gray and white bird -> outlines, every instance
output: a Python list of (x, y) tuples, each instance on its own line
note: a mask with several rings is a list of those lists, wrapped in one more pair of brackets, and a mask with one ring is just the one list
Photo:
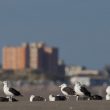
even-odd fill
[(110, 87), (109, 85), (106, 89), (106, 93), (110, 95)]
[(3, 81), (4, 86), (3, 89), (4, 92), (7, 97), (8, 99), (9, 97), (9, 101), (12, 101), (14, 95), (15, 96), (22, 96), (20, 92), (16, 90), (15, 89), (8, 86), (8, 81)]
[(66, 96), (60, 95), (55, 95), (57, 96), (50, 94), (49, 97), (49, 101), (63, 101), (67, 100)]
[[(0, 97), (0, 102), (9, 102), (10, 101), (9, 98), (4, 97)], [(12, 102), (17, 102), (18, 100), (14, 98), (12, 98)]]
[(106, 89), (106, 100), (110, 100), (110, 87), (109, 85)]
[(69, 96), (73, 95), (74, 97), (75, 93), (75, 90), (74, 92), (73, 88), (67, 86), (67, 84), (64, 83), (58, 87), (61, 87), (61, 91), (63, 94), (64, 95), (68, 97)]
[(79, 82), (75, 82), (74, 90), (76, 95), (76, 100), (79, 100), (79, 95), (81, 97), (86, 96), (90, 98), (91, 97), (91, 93), (87, 90), (85, 86), (81, 85), (81, 83)]
[(106, 94), (106, 100), (110, 100), (110, 95), (108, 94)]
[(95, 94), (97, 95), (92, 95), (90, 98), (90, 100), (103, 100), (103, 97), (99, 95)]
[(46, 101), (46, 99), (44, 97), (32, 95), (30, 97), (30, 102), (39, 101)]

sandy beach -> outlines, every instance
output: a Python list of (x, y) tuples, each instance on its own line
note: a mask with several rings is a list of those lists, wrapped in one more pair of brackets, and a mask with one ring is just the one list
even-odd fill
[[(80, 101), (76, 101), (75, 98), (76, 98), (75, 96), (71, 96), (68, 101), (63, 101), (49, 102), (48, 98), (49, 94), (61, 94), (60, 88), (57, 86), (44, 86), (38, 85), (40, 86), (36, 85), (38, 86), (35, 86), (31, 87), (33, 86), (24, 87), (20, 88), (16, 87), (17, 90), (21, 90), (20, 91), (23, 95), (23, 97), (14, 97), (19, 100), (17, 101), (19, 102), (0, 102), (0, 109), (3, 110), (109, 110), (110, 108), (110, 101), (107, 101), (105, 100), (105, 94), (102, 94), (102, 95), (104, 98), (103, 100), (99, 101), (94, 101), (90, 100), (90, 101), (85, 100), (81, 101), (80, 99)], [(48, 100), (45, 102), (29, 102), (29, 98), (32, 94), (45, 97)], [(102, 92), (106, 90), (105, 89), (101, 87), (97, 87), (99, 88), (93, 88), (93, 91), (91, 87), (91, 90), (92, 92), (98, 94), (104, 93)], [(0, 89), (1, 96), (5, 97), (5, 96), (2, 89)]]
[(54, 102), (48, 102), (50, 101), (44, 102), (28, 102), (24, 101), (16, 102), (11, 103), (13, 102), (1, 102), (0, 105), (0, 109), (5, 110), (109, 110), (110, 108), (110, 101), (106, 101), (102, 100), (104, 101), (80, 101), (76, 102), (76, 101), (71, 102), (73, 101), (69, 101), (59, 102), (60, 101)]

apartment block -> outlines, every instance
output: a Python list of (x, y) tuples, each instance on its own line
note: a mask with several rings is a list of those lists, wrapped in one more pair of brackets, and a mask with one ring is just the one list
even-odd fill
[(29, 61), (29, 53), (28, 44), (23, 44), (20, 46), (7, 46), (3, 48), (3, 69), (6, 70), (21, 70), (25, 69), (29, 67), (29, 63), (28, 65)]
[(55, 72), (56, 73), (58, 69), (58, 49), (54, 47), (45, 47), (44, 50), (46, 59), (44, 63), (46, 67), (44, 67), (48, 70), (47, 71), (51, 72)]
[(43, 43), (41, 42), (37, 43), (31, 43), (29, 44), (25, 43), (19, 46), (7, 46), (3, 48), (3, 69), (6, 70), (23, 70), (27, 68), (37, 70), (39, 70), (43, 72), (53, 73), (57, 73), (58, 67), (58, 48), (54, 47), (49, 47)]
[(53, 47), (49, 47), (47, 46), (43, 43), (34, 43), (30, 44), (30, 68), (34, 69), (38, 69), (43, 71), (51, 73), (49, 72), (57, 72), (58, 66), (58, 49)]
[(44, 69), (44, 63), (43, 63), (45, 58), (44, 53), (45, 55), (44, 50), (44, 44), (42, 43), (31, 43), (30, 46), (30, 68), (33, 69), (37, 69), (43, 71)]

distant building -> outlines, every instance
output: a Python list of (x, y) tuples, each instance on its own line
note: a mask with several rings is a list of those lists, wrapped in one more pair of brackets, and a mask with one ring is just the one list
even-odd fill
[(58, 64), (58, 48), (52, 47), (48, 47), (43, 43), (34, 43), (30, 44), (30, 68), (33, 69), (38, 69), (45, 72), (55, 72), (55, 73), (57, 72)]
[(46, 47), (44, 48), (45, 56), (45, 62), (44, 60), (45, 69), (46, 71), (51, 72), (57, 73), (58, 71), (58, 49), (55, 47)]
[(16, 46), (8, 46), (3, 48), (3, 69), (6, 70), (22, 70), (28, 68), (29, 68), (29, 49), (28, 44), (23, 44), (23, 45), (15, 47)]
[(70, 65), (72, 66), (66, 66), (65, 68), (65, 72), (66, 76), (95, 76), (99, 75), (99, 71), (97, 70), (93, 70), (87, 69), (84, 67), (78, 66), (74, 66)]
[(60, 76), (64, 77), (65, 75), (65, 65), (64, 60), (61, 60), (61, 58), (58, 62), (58, 72)]
[(31, 43), (30, 46), (30, 67), (31, 69), (35, 69), (44, 70), (44, 65), (43, 67), (44, 63), (43, 63), (45, 59), (44, 52), (44, 44), (42, 43)]
[(7, 46), (3, 48), (3, 69), (6, 70), (23, 70), (27, 68), (37, 70), (39, 70), (43, 72), (53, 73), (57, 73), (58, 69), (58, 48), (54, 47), (49, 47), (47, 46), (43, 43), (35, 43), (27, 44), (25, 43), (19, 46)]
[(97, 86), (106, 84), (110, 84), (109, 77), (107, 77), (107, 75), (98, 70), (91, 70), (84, 67), (79, 66), (75, 66), (71, 65), (72, 66), (67, 66), (65, 67), (65, 71), (66, 77), (67, 77), (69, 82), (72, 84), (73, 84), (77, 81), (81, 82), (81, 83), (86, 85), (87, 86)]
[(71, 84), (75, 84), (76, 81), (78, 81), (83, 84), (87, 86), (102, 86), (106, 84), (106, 85), (110, 85), (110, 81), (109, 78), (99, 77), (81, 77), (77, 76), (79, 77), (72, 77), (70, 78), (70, 82)]

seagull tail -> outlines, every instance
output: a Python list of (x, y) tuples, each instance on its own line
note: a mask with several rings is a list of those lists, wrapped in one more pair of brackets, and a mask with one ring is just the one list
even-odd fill
[(21, 97), (24, 97), (22, 96), (24, 95), (20, 94)]
[(92, 97), (91, 93), (88, 94), (89, 100), (93, 99), (92, 98)]

